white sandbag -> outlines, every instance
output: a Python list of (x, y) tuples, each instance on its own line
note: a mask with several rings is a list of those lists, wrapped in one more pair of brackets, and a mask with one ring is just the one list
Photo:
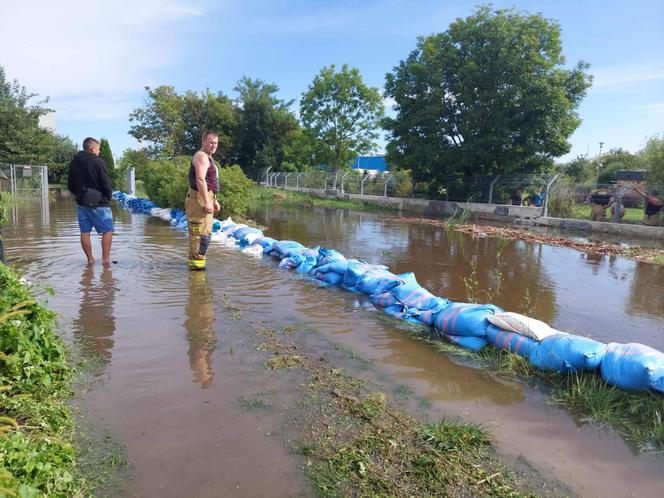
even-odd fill
[(235, 247), (239, 245), (237, 240), (233, 237), (230, 235), (226, 235), (226, 239), (224, 243), (225, 246), (228, 247)]
[(548, 324), (536, 319), (512, 312), (505, 312), (486, 316), (489, 322), (503, 330), (520, 334), (531, 338), (540, 342), (543, 338), (560, 333), (555, 329), (551, 328)]
[(221, 224), (221, 228), (222, 230), (226, 227), (230, 225), (233, 225), (234, 223), (230, 216), (227, 219), (220, 222)]
[(159, 216), (162, 220), (166, 221), (170, 221), (171, 219), (171, 209), (169, 208), (164, 208), (160, 214)]
[(244, 238), (246, 245), (250, 245), (249, 246), (253, 245), (255, 241), (259, 238), (263, 237), (263, 233), (248, 233)]
[(221, 232), (215, 232), (211, 233), (210, 238), (211, 242), (216, 243), (220, 243), (224, 245), (226, 245), (228, 239), (227, 235)]
[(241, 251), (244, 254), (258, 257), (262, 257), (263, 255), (263, 247), (258, 244), (254, 245), (252, 245), (248, 247), (247, 247)]

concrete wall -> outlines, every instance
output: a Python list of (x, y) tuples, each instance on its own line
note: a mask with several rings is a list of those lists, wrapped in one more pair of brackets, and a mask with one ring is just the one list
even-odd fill
[(506, 220), (511, 218), (532, 219), (541, 217), (543, 208), (477, 203), (465, 203), (448, 201), (426, 200), (421, 199), (352, 194), (341, 194), (332, 189), (290, 188), (288, 190), (310, 193), (325, 197), (329, 197), (352, 201), (368, 202), (376, 205), (392, 207), (403, 213), (431, 217), (448, 217), (467, 209), (481, 219)]
[(598, 222), (583, 220), (546, 217), (536, 219), (534, 224), (542, 226), (547, 226), (562, 229), (582, 232), (587, 235), (604, 233), (619, 236), (635, 237), (660, 240), (664, 241), (664, 228), (624, 223)]
[(552, 227), (562, 229), (582, 232), (586, 235), (597, 234), (609, 234), (619, 236), (664, 240), (664, 228), (630, 224), (626, 224), (546, 217), (543, 216), (543, 208), (477, 203), (466, 203), (447, 201), (442, 201), (354, 194), (340, 194), (337, 190), (328, 189), (292, 188), (287, 189), (324, 196), (346, 200), (369, 202), (377, 205), (394, 207), (401, 213), (434, 218), (443, 218), (448, 217), (467, 209), (479, 219), (505, 222), (513, 220), (528, 224)]

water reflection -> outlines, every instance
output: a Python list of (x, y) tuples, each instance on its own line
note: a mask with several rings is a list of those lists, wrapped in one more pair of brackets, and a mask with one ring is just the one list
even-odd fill
[[(632, 283), (628, 308), (628, 312), (631, 314), (664, 316), (664, 266), (641, 262), (637, 262), (634, 269), (634, 277)], [(661, 329), (664, 330), (664, 324)]]
[(215, 316), (213, 303), (214, 297), (205, 272), (190, 272), (188, 283), (189, 298), (185, 307), (186, 318), (183, 325), (187, 331), (187, 337), (189, 344), (188, 354), (190, 367), (194, 375), (194, 382), (200, 384), (203, 390), (213, 385), (214, 373), (211, 356), (216, 346), (216, 337), (213, 327)]
[[(116, 321), (114, 312), (115, 298), (118, 282), (114, 277), (110, 268), (100, 268), (92, 265), (85, 267), (81, 276), (79, 286), (81, 298), (78, 316), (73, 320), (73, 330), (75, 335), (80, 341), (84, 352), (89, 356), (100, 359), (107, 364), (111, 360), (111, 353), (114, 343), (113, 337), (116, 327)], [(98, 278), (94, 278), (97, 273)]]

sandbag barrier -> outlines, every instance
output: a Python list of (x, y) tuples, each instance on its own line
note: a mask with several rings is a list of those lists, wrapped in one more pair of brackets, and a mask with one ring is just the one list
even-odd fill
[[(598, 370), (607, 383), (631, 391), (652, 390), (664, 394), (664, 353), (641, 344), (602, 343), (589, 338), (558, 331), (537, 320), (503, 310), (499, 307), (491, 304), (462, 303), (435, 296), (419, 285), (413, 273), (394, 275), (383, 265), (370, 264), (362, 260), (346, 258), (336, 250), (320, 247), (308, 248), (296, 241), (273, 239), (265, 236), (261, 230), (242, 224), (237, 224), (229, 218), (223, 221), (214, 220), (211, 238), (212, 242), (240, 248), (244, 254), (267, 255), (280, 260), (279, 267), (309, 275), (323, 285), (339, 286), (349, 291), (367, 294), (374, 306), (390, 316), (429, 328), (431, 336), (476, 352), (488, 345), (521, 355), (537, 368), (560, 373)], [(187, 230), (186, 214), (179, 209), (159, 208), (151, 201), (114, 191), (113, 197), (123, 207), (138, 213), (149, 214), (170, 222), (175, 228)]]

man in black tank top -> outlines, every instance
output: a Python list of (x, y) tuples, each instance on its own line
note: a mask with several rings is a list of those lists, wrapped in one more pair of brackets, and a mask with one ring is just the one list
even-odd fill
[(644, 197), (645, 201), (644, 212), (644, 218), (642, 224), (652, 226), (659, 226), (661, 223), (660, 216), (663, 206), (662, 201), (659, 200), (657, 191), (652, 191), (651, 195), (647, 194), (635, 185), (634, 190)]
[(216, 133), (209, 131), (205, 131), (202, 136), (202, 142), (201, 149), (194, 154), (190, 167), (189, 176), (189, 188), (185, 203), (185, 211), (187, 216), (189, 237), (189, 250), (188, 265), (191, 270), (205, 270), (206, 264), (206, 254), (209, 244), (214, 212), (219, 210), (220, 206), (214, 195), (219, 192), (219, 175), (212, 156), (218, 147), (218, 137)]

